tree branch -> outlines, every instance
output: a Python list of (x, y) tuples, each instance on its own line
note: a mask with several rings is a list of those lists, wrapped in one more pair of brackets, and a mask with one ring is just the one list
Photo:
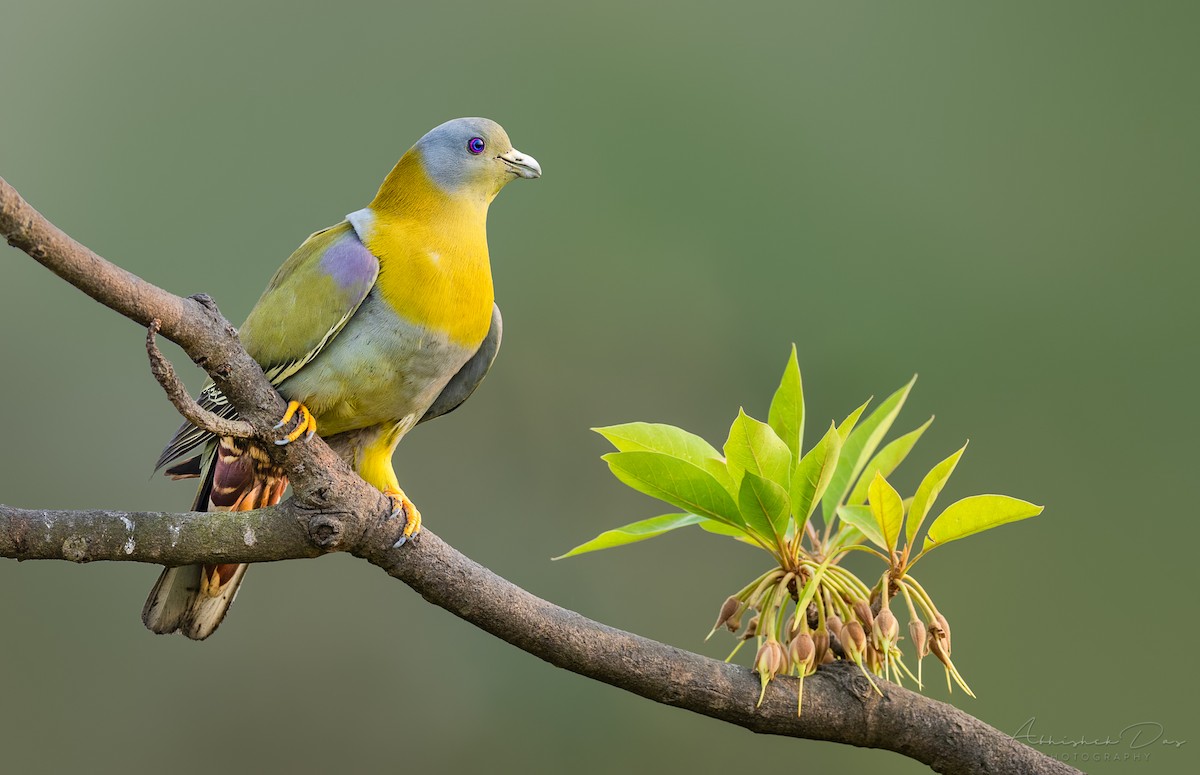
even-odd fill
[[(757, 706), (759, 680), (746, 668), (717, 661), (606, 626), (531, 595), (454, 550), (426, 528), (415, 541), (394, 549), (402, 521), (383, 519), (390, 509), (382, 495), (359, 479), (319, 438), (282, 447), (264, 443), (273, 460), (287, 470), (295, 495), (278, 506), (251, 512), (186, 513), (23, 510), (0, 505), (0, 556), (17, 559), (122, 560), (176, 565), (200, 562), (256, 562), (313, 557), (338, 550), (354, 554), (404, 582), (429, 601), (547, 662), (660, 702), (733, 723), (753, 731), (893, 750), (947, 773), (1072, 773), (1078, 771), (1021, 743), (954, 707), (878, 679), (884, 696), (877, 695), (854, 666), (841, 662), (825, 666), (806, 680), (804, 715), (795, 715), (795, 679), (778, 678), (770, 684), (761, 706)], [(162, 332), (208, 372), (255, 436), (266, 441), (285, 404), (238, 342), (236, 332), (206, 298), (181, 299), (105, 261), (49, 223), (0, 177), (0, 232), (14, 245), (93, 298), (147, 328), (160, 320)]]
[[(329, 550), (330, 536), (341, 535), (342, 525), (332, 527), (329, 520), (316, 517), (314, 525), (289, 502), (256, 511), (175, 513), (157, 512), (25, 510), (0, 505), (0, 556), (26, 560), (67, 560), (80, 563), (105, 560), (142, 562), (165, 565), (181, 565), (209, 561), (220, 563), (260, 562), (315, 557)], [(325, 536), (325, 545), (317, 544), (317, 536)]]
[(156, 337), (161, 328), (161, 320), (154, 318), (147, 330), (146, 347), (151, 366), (151, 372), (179, 413), (193, 425), (206, 431), (222, 436), (240, 438), (251, 438), (255, 435), (253, 427), (245, 421), (228, 419), (204, 409), (192, 398), (178, 378), (171, 362), (161, 353), (156, 343)]

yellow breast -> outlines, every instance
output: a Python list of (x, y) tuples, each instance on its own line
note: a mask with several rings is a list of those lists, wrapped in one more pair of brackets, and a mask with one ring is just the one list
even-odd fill
[(370, 207), (371, 218), (359, 228), (360, 237), (381, 263), (377, 286), (385, 301), (407, 320), (448, 336), (451, 341), (467, 347), (478, 347), (489, 329), (494, 296), (486, 235), (487, 202), (464, 201), (447, 195), (430, 182), (418, 163), (406, 156), (394, 169)]

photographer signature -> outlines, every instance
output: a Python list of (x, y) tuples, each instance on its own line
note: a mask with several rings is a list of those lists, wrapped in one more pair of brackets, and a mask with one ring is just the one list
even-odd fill
[(1155, 744), (1170, 746), (1178, 748), (1187, 742), (1182, 740), (1173, 740), (1166, 737), (1163, 725), (1157, 722), (1139, 722), (1127, 725), (1114, 737), (1110, 735), (1097, 738), (1090, 738), (1083, 736), (1076, 738), (1059, 738), (1034, 732), (1035, 717), (1030, 717), (1011, 738), (1036, 746), (1066, 746), (1075, 747), (1112, 746), (1125, 745), (1131, 750), (1142, 749)]

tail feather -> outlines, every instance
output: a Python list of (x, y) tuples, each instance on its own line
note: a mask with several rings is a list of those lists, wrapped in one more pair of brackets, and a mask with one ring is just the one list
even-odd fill
[(200, 477), (202, 473), (203, 463), (203, 454), (198, 454), (164, 470), (165, 475), (174, 480), (196, 478)]
[(199, 590), (202, 565), (164, 568), (148, 597), (142, 611), (142, 619), (147, 628), (158, 634), (165, 634), (175, 632), (181, 628), (195, 598), (195, 593)]
[[(164, 569), (144, 605), (142, 619), (148, 629), (161, 634), (180, 632), (190, 639), (203, 641), (217, 629), (235, 598), (248, 566), (244, 564), (194, 565)], [(287, 483), (282, 471), (271, 465), (265, 453), (252, 445), (231, 439), (210, 442), (202, 457), (203, 464), (198, 472), (201, 482), (193, 506), (194, 511), (245, 511), (272, 505), (281, 499)]]
[[(143, 611), (143, 621), (149, 629), (161, 635), (178, 631), (193, 640), (204, 640), (217, 629), (235, 598), (248, 566), (243, 564), (220, 566), (208, 566), (194, 565), (164, 569), (148, 598)], [(219, 573), (209, 573), (213, 568)]]

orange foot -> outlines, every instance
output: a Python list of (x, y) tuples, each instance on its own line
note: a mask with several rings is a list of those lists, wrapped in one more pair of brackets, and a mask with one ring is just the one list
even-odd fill
[(303, 435), (308, 439), (314, 435), (317, 429), (316, 420), (308, 409), (302, 403), (295, 401), (290, 401), (283, 417), (274, 429), (282, 429), (298, 415), (299, 419), (295, 427), (282, 438), (275, 441), (276, 445), (282, 446), (297, 440)]
[(405, 526), (402, 534), (392, 548), (397, 548), (405, 544), (408, 540), (419, 532), (421, 528), (421, 519), (419, 511), (401, 490), (389, 490), (382, 491), (384, 495), (392, 502), (393, 509), (389, 515), (388, 520), (403, 517), (405, 521)]

